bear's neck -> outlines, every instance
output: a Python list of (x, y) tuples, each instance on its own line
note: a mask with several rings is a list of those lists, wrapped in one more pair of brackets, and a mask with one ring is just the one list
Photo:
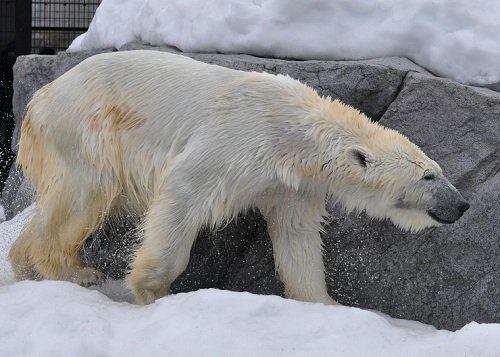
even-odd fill
[(335, 180), (333, 176), (342, 171), (342, 166), (346, 165), (345, 158), (345, 149), (352, 145), (369, 145), (376, 138), (385, 136), (385, 129), (355, 109), (336, 100), (335, 101), (317, 96), (309, 107), (302, 106), (304, 116), (298, 120), (287, 122), (290, 127), (286, 130), (287, 140), (290, 144), (289, 159), (282, 170), (286, 172), (294, 172), (296, 175), (287, 175), (295, 178), (290, 180), (296, 188), (303, 178), (313, 178), (325, 183)]

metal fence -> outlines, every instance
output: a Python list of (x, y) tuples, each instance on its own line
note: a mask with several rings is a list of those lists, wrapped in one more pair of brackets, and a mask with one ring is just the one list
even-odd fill
[(7, 54), (17, 55), (30, 53), (31, 23), (31, 0), (0, 0), (0, 53), (3, 55)]
[(47, 51), (58, 52), (66, 49), (74, 38), (86, 31), (101, 1), (97, 0), (0, 0), (0, 53), (10, 52), (16, 55), (31, 53), (43, 53)]
[(86, 31), (100, 2), (96, 0), (68, 0), (64, 1), (58, 0), (32, 0), (32, 9), (31, 53), (42, 53), (58, 52), (66, 49), (74, 38)]
[(0, 45), (4, 48), (10, 42), (14, 39), (15, 35), (15, 0), (4, 0), (0, 2)]

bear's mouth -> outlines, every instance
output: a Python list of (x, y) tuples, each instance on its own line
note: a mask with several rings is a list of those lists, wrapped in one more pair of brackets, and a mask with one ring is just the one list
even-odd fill
[(439, 223), (444, 224), (451, 224), (455, 222), (455, 220), (449, 220), (443, 219), (437, 216), (436, 214), (429, 210), (427, 213), (430, 217)]

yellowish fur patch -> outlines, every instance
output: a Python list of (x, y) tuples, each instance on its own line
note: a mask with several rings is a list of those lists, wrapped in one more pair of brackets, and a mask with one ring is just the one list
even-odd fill
[(92, 115), (88, 119), (91, 127), (96, 130), (101, 130), (108, 125), (110, 130), (116, 131), (136, 129), (144, 123), (145, 118), (139, 115), (131, 108), (124, 105), (117, 105), (111, 104), (103, 109)]

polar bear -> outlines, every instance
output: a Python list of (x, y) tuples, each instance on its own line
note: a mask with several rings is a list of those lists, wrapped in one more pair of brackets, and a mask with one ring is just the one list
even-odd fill
[(22, 128), (17, 161), (27, 178), (37, 190), (37, 199), (34, 217), (13, 245), (9, 254), (17, 279), (60, 279), (86, 285), (100, 282), (103, 277), (100, 272), (83, 265), (77, 254), (84, 241), (106, 218), (113, 219), (128, 215), (138, 218), (141, 243), (135, 253), (127, 280), (138, 304), (148, 304), (169, 293), (170, 284), (186, 269), (193, 243), (202, 226), (216, 227), (229, 221), (245, 210), (257, 208), (265, 217), (272, 242), (276, 269), (285, 287), (286, 296), (299, 300), (335, 304), (326, 289), (320, 232), (325, 215), (325, 196), (330, 195), (348, 211), (358, 210), (380, 219), (389, 219), (402, 229), (413, 231), (456, 221), (470, 206), (444, 176), (439, 166), (403, 135), (372, 122), (358, 111), (336, 100), (319, 96), (313, 89), (287, 76), (238, 71), (199, 62), (180, 55), (151, 51), (132, 51), (97, 55), (84, 61), (37, 92), (29, 104)]

